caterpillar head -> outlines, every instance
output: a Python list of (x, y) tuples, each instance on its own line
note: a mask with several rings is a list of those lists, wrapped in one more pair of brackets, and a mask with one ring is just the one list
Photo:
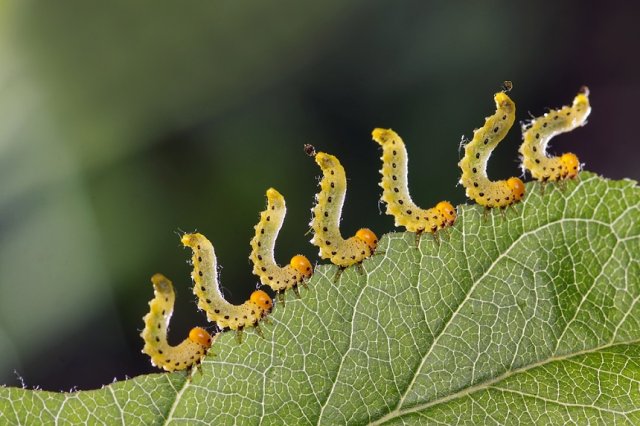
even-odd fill
[(376, 234), (372, 231), (366, 228), (362, 228), (356, 232), (355, 237), (362, 241), (370, 248), (372, 252), (376, 249), (378, 241)]
[(560, 158), (561, 163), (567, 172), (566, 177), (569, 178), (574, 178), (578, 173), (580, 169), (580, 164), (578, 159), (576, 155), (572, 153), (564, 153)]
[(200, 327), (193, 327), (190, 331), (188, 336), (190, 340), (206, 348), (210, 347), (212, 343), (212, 337), (207, 331)]
[(272, 310), (273, 304), (271, 297), (265, 292), (261, 290), (257, 290), (252, 293), (250, 297), (250, 301), (257, 305), (260, 310), (261, 310), (263, 315), (267, 314)]
[(506, 182), (508, 187), (510, 188), (513, 195), (513, 198), (516, 202), (521, 200), (524, 196), (525, 192), (525, 187), (523, 181), (516, 177), (510, 177)]
[(453, 225), (457, 217), (456, 211), (452, 204), (446, 201), (440, 201), (435, 207), (438, 212), (443, 216), (449, 225)]
[(316, 154), (315, 148), (313, 145), (309, 144), (304, 144), (304, 150), (307, 155), (311, 157), (314, 157)]
[(309, 260), (305, 256), (301, 255), (296, 255), (292, 257), (290, 262), (290, 266), (295, 270), (299, 272), (303, 277), (307, 278), (311, 276), (313, 272), (312, 266)]

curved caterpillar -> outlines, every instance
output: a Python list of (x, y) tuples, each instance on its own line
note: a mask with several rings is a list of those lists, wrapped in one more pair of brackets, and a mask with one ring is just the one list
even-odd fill
[(383, 148), (383, 154), (381, 158), (383, 165), (380, 171), (382, 179), (378, 186), (383, 187), (383, 193), (381, 198), (387, 205), (386, 213), (395, 217), (395, 226), (402, 226), (411, 232), (417, 233), (428, 232), (433, 233), (448, 226), (453, 225), (457, 216), (455, 208), (448, 201), (441, 201), (435, 207), (424, 210), (413, 203), (408, 188), (408, 158), (404, 142), (397, 133), (390, 129), (375, 128), (372, 133), (372, 138)]
[(297, 286), (311, 276), (313, 272), (312, 265), (304, 255), (296, 255), (291, 258), (289, 265), (280, 268), (276, 262), (274, 256), (274, 250), (277, 237), (283, 224), (286, 213), (285, 198), (276, 190), (271, 188), (266, 191), (267, 203), (267, 209), (260, 214), (260, 221), (255, 226), (255, 235), (251, 242), (252, 251), (249, 258), (253, 263), (253, 273), (260, 277), (261, 283), (269, 286), (275, 291), (280, 293), (290, 288), (297, 290)]
[(523, 126), (523, 142), (519, 150), (522, 156), (522, 170), (529, 170), (534, 179), (544, 181), (554, 181), (576, 177), (580, 169), (580, 163), (576, 155), (572, 153), (565, 153), (560, 156), (549, 156), (546, 151), (549, 141), (556, 135), (567, 132), (584, 125), (591, 111), (588, 97), (589, 91), (587, 87), (583, 87), (573, 101), (572, 106), (566, 106), (543, 115), (532, 120), (527, 127)]
[(238, 340), (241, 340), (241, 331), (248, 326), (258, 327), (258, 322), (271, 311), (273, 305), (271, 297), (265, 292), (261, 290), (257, 290), (252, 293), (249, 300), (240, 305), (233, 305), (225, 300), (219, 288), (217, 268), (217, 261), (213, 247), (210, 241), (200, 233), (184, 234), (181, 240), (184, 246), (191, 248), (193, 252), (192, 261), (194, 268), (191, 275), (194, 285), (194, 293), (198, 298), (198, 307), (206, 312), (209, 321), (215, 322), (220, 329), (229, 329), (238, 331)]
[(519, 201), (523, 198), (525, 191), (524, 183), (518, 177), (512, 177), (506, 180), (496, 181), (490, 181), (487, 176), (486, 169), (487, 162), (493, 150), (506, 135), (515, 120), (515, 104), (503, 91), (494, 95), (496, 110), (493, 116), (487, 117), (483, 127), (474, 131), (473, 139), (465, 147), (465, 155), (459, 163), (462, 173), (460, 182), (466, 189), (467, 197), (488, 208), (499, 207), (503, 208)]
[(145, 342), (142, 352), (150, 356), (153, 365), (171, 371), (186, 369), (201, 361), (212, 344), (212, 338), (208, 332), (199, 327), (192, 328), (188, 337), (176, 346), (171, 346), (167, 341), (168, 325), (173, 312), (175, 295), (171, 281), (161, 274), (156, 274), (151, 278), (154, 288), (154, 298), (149, 302), (150, 310), (148, 314), (143, 317), (145, 327), (141, 334)]
[(339, 225), (346, 192), (346, 175), (343, 167), (335, 156), (320, 152), (315, 155), (315, 160), (323, 172), (323, 177), (320, 183), (321, 190), (316, 196), (316, 204), (312, 210), (313, 215), (310, 225), (314, 234), (311, 243), (320, 248), (319, 254), (321, 258), (328, 259), (336, 265), (342, 268), (361, 263), (365, 259), (373, 254), (377, 246), (378, 240), (376, 236), (371, 230), (364, 228), (357, 231), (355, 235), (345, 240), (340, 233)]

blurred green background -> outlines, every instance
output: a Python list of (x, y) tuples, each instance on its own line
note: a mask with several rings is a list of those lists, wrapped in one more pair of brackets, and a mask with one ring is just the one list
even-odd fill
[[(365, 225), (381, 234), (393, 230), (393, 221), (378, 204), (379, 150), (369, 136), (374, 127), (392, 127), (406, 139), (411, 160), (411, 190), (416, 201), (427, 208), (443, 198), (461, 204), (465, 193), (458, 183), (459, 142), (493, 112), (492, 96), (506, 79), (513, 81), (519, 121), (570, 102), (583, 83), (591, 87), (593, 112), (586, 127), (554, 141), (555, 152), (575, 151), (588, 169), (612, 178), (640, 178), (636, 123), (640, 84), (638, 8), (635, 3), (535, 2), (491, 1), (484, 2), (280, 1), (136, 2), (36, 1), (0, 2), (0, 383), (56, 390), (96, 388), (113, 380), (153, 371), (138, 336), (152, 291), (149, 276), (158, 271), (173, 279), (179, 294), (170, 337), (179, 342), (193, 324), (206, 324), (204, 315), (196, 311), (189, 283), (188, 252), (181, 248), (177, 232), (198, 230), (213, 240), (222, 268), (221, 280), (231, 301), (242, 302), (257, 283), (248, 261), (249, 243), (268, 186), (276, 187), (287, 199), (288, 213), (276, 253), (282, 264), (296, 251), (318, 259), (306, 233), (320, 169), (302, 152), (305, 142), (338, 156), (349, 173), (349, 189), (342, 226), (346, 235)], [(491, 159), (490, 174), (498, 178), (518, 174), (517, 150), (521, 135), (516, 127)]]

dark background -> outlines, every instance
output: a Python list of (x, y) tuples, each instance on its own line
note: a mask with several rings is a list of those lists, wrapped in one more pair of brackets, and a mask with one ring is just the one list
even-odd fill
[[(393, 220), (378, 207), (379, 151), (369, 136), (374, 127), (393, 127), (407, 141), (412, 196), (424, 208), (446, 198), (456, 204), (465, 202), (463, 189), (457, 185), (460, 138), (470, 136), (494, 110), (492, 96), (505, 80), (513, 80), (518, 121), (571, 102), (581, 84), (590, 86), (593, 111), (587, 126), (554, 141), (554, 152), (575, 151), (588, 169), (611, 178), (638, 178), (637, 103), (640, 98), (638, 9), (630, 2), (486, 2), (278, 1), (136, 2), (36, 1), (4, 2), (0, 16), (0, 383), (56, 390), (96, 388), (111, 381), (153, 371), (139, 335), (152, 292), (149, 276), (159, 271), (174, 280), (178, 293), (171, 338), (179, 342), (191, 326), (207, 324), (204, 315), (196, 311), (189, 283), (188, 252), (181, 248), (177, 232), (199, 230), (213, 241), (223, 270), (221, 279), (231, 301), (243, 302), (257, 282), (247, 258), (254, 225), (265, 204), (264, 191), (272, 185), (286, 197), (289, 211), (276, 252), (281, 264), (297, 251), (318, 260), (306, 231), (320, 169), (302, 152), (304, 142), (338, 156), (348, 172), (349, 190), (342, 224), (345, 236), (364, 225), (382, 234), (393, 230)], [(517, 152), (521, 135), (516, 125), (490, 161), (490, 174), (497, 179), (519, 174)]]

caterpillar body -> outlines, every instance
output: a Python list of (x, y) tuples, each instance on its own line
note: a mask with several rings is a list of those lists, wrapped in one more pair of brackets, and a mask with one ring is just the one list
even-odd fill
[(408, 188), (408, 158), (404, 142), (397, 133), (390, 129), (373, 129), (372, 136), (374, 141), (381, 145), (383, 152), (381, 159), (383, 164), (381, 171), (382, 179), (379, 186), (383, 188), (383, 193), (381, 199), (387, 204), (386, 213), (395, 218), (395, 226), (402, 226), (411, 232), (418, 233), (427, 232), (434, 233), (443, 228), (453, 225), (457, 216), (455, 208), (448, 201), (441, 201), (435, 207), (428, 209), (419, 208), (412, 200)]
[[(259, 321), (270, 312), (273, 306), (271, 297), (265, 292), (261, 290), (257, 290), (252, 293), (249, 300), (241, 305), (233, 305), (225, 300), (219, 288), (217, 269), (217, 261), (213, 247), (210, 241), (200, 233), (184, 234), (181, 240), (184, 246), (191, 248), (193, 252), (192, 261), (194, 268), (191, 275), (194, 285), (194, 293), (198, 298), (198, 307), (205, 311), (209, 320), (216, 323), (219, 328), (241, 331), (246, 327), (252, 326), (256, 327)], [(238, 334), (240, 340), (242, 334)]]
[(474, 131), (473, 139), (465, 147), (465, 155), (459, 163), (462, 173), (460, 183), (465, 187), (467, 197), (488, 208), (499, 207), (504, 208), (523, 199), (525, 189), (523, 182), (518, 177), (512, 177), (506, 180), (496, 181), (489, 180), (486, 170), (488, 160), (493, 150), (506, 135), (513, 124), (515, 117), (515, 104), (503, 91), (494, 95), (496, 111), (493, 115), (487, 118), (483, 127)]
[(145, 325), (141, 335), (145, 342), (142, 352), (150, 356), (152, 364), (168, 371), (182, 370), (199, 363), (211, 346), (213, 340), (209, 333), (200, 327), (195, 327), (190, 331), (189, 336), (176, 346), (171, 346), (167, 341), (168, 328), (174, 305), (175, 295), (171, 281), (160, 274), (156, 274), (151, 278), (154, 288), (154, 298), (149, 302), (150, 312), (143, 318)]
[(259, 277), (262, 284), (270, 286), (275, 291), (279, 293), (291, 288), (295, 288), (311, 276), (313, 272), (312, 265), (306, 257), (301, 255), (294, 255), (288, 265), (281, 267), (275, 262), (274, 250), (277, 237), (283, 224), (286, 213), (286, 206), (284, 197), (275, 189), (271, 188), (266, 191), (267, 201), (267, 209), (261, 213), (260, 220), (255, 227), (255, 235), (250, 244), (252, 248), (250, 259), (253, 263), (253, 273)]
[(369, 229), (363, 228), (357, 231), (355, 235), (345, 240), (340, 233), (339, 225), (346, 192), (346, 175), (343, 167), (335, 156), (320, 152), (315, 155), (315, 160), (323, 172), (323, 177), (320, 183), (320, 191), (316, 196), (316, 204), (312, 210), (313, 217), (310, 224), (314, 234), (311, 243), (319, 247), (319, 254), (321, 258), (328, 259), (337, 266), (344, 268), (355, 264), (359, 264), (374, 253), (378, 242), (376, 235)]
[(572, 105), (563, 107), (545, 114), (532, 120), (527, 127), (523, 126), (523, 141), (519, 151), (522, 156), (522, 170), (529, 170), (534, 179), (543, 181), (555, 181), (575, 177), (579, 173), (580, 163), (577, 156), (572, 153), (565, 153), (560, 156), (549, 156), (546, 151), (549, 141), (556, 135), (567, 132), (584, 125), (591, 111), (588, 97), (589, 93), (588, 88), (583, 87), (573, 101)]

